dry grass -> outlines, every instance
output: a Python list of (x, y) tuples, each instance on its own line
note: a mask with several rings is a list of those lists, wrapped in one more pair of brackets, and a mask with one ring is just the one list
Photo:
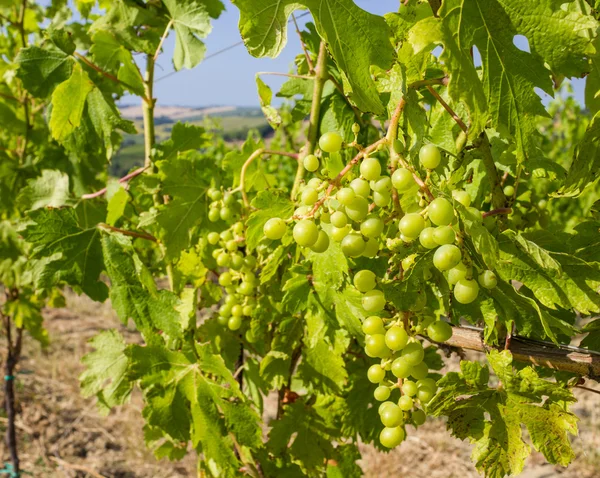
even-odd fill
[[(141, 400), (139, 394), (134, 395), (130, 404), (113, 411), (108, 417), (99, 416), (93, 400), (80, 397), (77, 377), (83, 371), (79, 359), (89, 350), (86, 342), (100, 330), (118, 327), (130, 343), (139, 340), (138, 335), (119, 324), (109, 306), (97, 304), (70, 294), (68, 309), (46, 311), (47, 324), (52, 340), (50, 347), (42, 352), (34, 343), (28, 342), (18, 378), (19, 415), (18, 424), (21, 455), (24, 469), (37, 478), (64, 477), (77, 478), (102, 476), (108, 478), (170, 478), (195, 476), (195, 463), (193, 453), (181, 462), (156, 461), (144, 446), (142, 434)], [(469, 478), (478, 476), (470, 461), (470, 445), (450, 437), (442, 420), (431, 420), (418, 430), (410, 430), (408, 440), (398, 449), (386, 454), (365, 445), (361, 446), (363, 457), (360, 463), (366, 477)], [(578, 457), (568, 470), (547, 465), (540, 454), (533, 453), (522, 476), (526, 478), (548, 478), (558, 476), (569, 478), (587, 478), (600, 477), (600, 395), (577, 390), (579, 401), (574, 408), (580, 419), (580, 435), (572, 441)], [(456, 367), (459, 359), (450, 360), (450, 367)], [(3, 459), (7, 459), (6, 449), (1, 448)], [(0, 428), (4, 427), (5, 420), (0, 417)]]

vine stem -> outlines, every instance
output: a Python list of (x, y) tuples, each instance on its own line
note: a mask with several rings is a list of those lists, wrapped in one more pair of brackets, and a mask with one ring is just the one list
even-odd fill
[(307, 140), (300, 156), (297, 171), (292, 190), (291, 196), (294, 200), (305, 174), (305, 169), (302, 161), (306, 156), (314, 153), (316, 146), (319, 129), (319, 124), (321, 105), (321, 100), (324, 86), (328, 78), (327, 65), (327, 51), (325, 42), (321, 40), (315, 72), (313, 95), (308, 131)]
[(454, 120), (459, 126), (463, 132), (467, 133), (468, 129), (466, 125), (462, 120), (445, 101), (439, 94), (429, 83), (426, 87), (428, 90), (444, 108), (451, 116)]
[[(119, 179), (119, 183), (125, 183), (138, 176), (144, 172), (149, 168), (145, 167), (142, 167), (137, 169), (123, 177)], [(85, 200), (87, 199), (91, 199), (103, 196), (107, 191), (106, 187), (93, 193), (85, 194), (80, 197)]]
[[(390, 159), (391, 173), (393, 174), (397, 169), (400, 158), (400, 154), (394, 149), (394, 144), (398, 137), (398, 131), (400, 118), (406, 103), (404, 96), (398, 104), (391, 118), (386, 136), (390, 153)], [(403, 214), (399, 200), (398, 192), (396, 188), (392, 188), (392, 195), (394, 207), (398, 213)]]
[(501, 208), (482, 213), (483, 218), (490, 216), (499, 215), (507, 215), (512, 213), (512, 208), (508, 207), (504, 208)]
[(167, 25), (158, 45), (158, 46), (152, 59), (156, 62), (161, 52), (162, 47), (164, 43), (164, 42), (168, 36), (170, 30), (173, 25), (174, 21), (172, 18)]
[[(119, 84), (134, 92), (135, 88), (119, 79), (115, 76), (107, 72), (98, 66), (96, 65), (83, 55), (75, 51), (72, 55), (79, 59), (92, 69), (114, 82)], [(147, 101), (147, 96), (146, 98), (142, 98)]]
[(308, 75), (300, 75), (287, 73), (277, 72), (266, 71), (262, 71), (255, 74), (258, 76), (280, 76), (284, 77), (302, 79), (313, 80), (313, 77)]
[[(25, 130), (23, 138), (23, 142), (19, 156), (21, 164), (23, 162), (26, 156), (29, 139), (29, 134), (32, 127), (30, 119), (29, 100), (29, 96), (26, 91), (23, 98), (21, 101), (23, 106), (25, 123)], [(28, 42), (24, 24), (27, 6), (27, 0), (23, 0), (19, 15), (17, 26), (19, 30), (23, 49), (27, 46)]]
[(111, 231), (120, 233), (127, 236), (148, 240), (157, 243), (158, 239), (150, 234), (140, 233), (133, 231), (126, 230), (122, 229), (103, 223), (98, 223), (98, 227), (105, 229), (107, 229)]
[(144, 165), (146, 169), (152, 168), (152, 163), (151, 152), (155, 142), (155, 135), (154, 114), (155, 100), (153, 96), (154, 80), (155, 61), (153, 56), (149, 55), (147, 57), (146, 71), (144, 78), (144, 86), (145, 98), (143, 98), (144, 141), (145, 149), (145, 161)]
[(294, 13), (292, 13), (292, 19), (295, 26), (296, 33), (298, 34), (300, 41), (301, 47), (303, 51), (309, 68), (309, 72), (313, 73), (314, 71), (314, 66), (311, 59), (305, 43), (304, 42), (296, 19)]

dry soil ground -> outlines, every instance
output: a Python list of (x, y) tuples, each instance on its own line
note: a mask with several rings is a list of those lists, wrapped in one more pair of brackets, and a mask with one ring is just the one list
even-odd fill
[[(108, 304), (101, 306), (70, 294), (67, 308), (45, 312), (52, 343), (44, 352), (28, 341), (17, 382), (20, 412), (17, 420), (23, 468), (37, 478), (61, 477), (156, 478), (195, 477), (195, 463), (191, 455), (181, 462), (156, 461), (144, 446), (142, 436), (141, 399), (135, 394), (131, 403), (114, 411), (107, 418), (98, 414), (93, 399), (81, 399), (77, 378), (82, 369), (80, 359), (88, 349), (87, 341), (100, 330), (118, 326), (131, 342), (139, 339), (136, 334), (119, 325)], [(400, 449), (387, 454), (380, 453), (368, 446), (363, 446), (362, 467), (366, 477), (467, 478), (478, 476), (469, 460), (470, 446), (449, 436), (442, 420), (434, 420), (412, 433)], [(579, 401), (574, 409), (580, 418), (580, 434), (572, 441), (578, 458), (568, 470), (544, 464), (543, 456), (535, 453), (530, 457), (523, 478), (548, 478), (558, 476), (571, 478), (587, 478), (600, 477), (600, 395), (578, 390)], [(6, 420), (0, 416), (0, 427), (4, 428)], [(7, 458), (6, 450), (2, 449), (3, 458)]]

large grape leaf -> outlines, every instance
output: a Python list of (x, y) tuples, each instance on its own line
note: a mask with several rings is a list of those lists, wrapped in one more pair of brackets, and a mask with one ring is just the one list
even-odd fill
[(100, 275), (104, 267), (100, 238), (100, 233), (96, 227), (88, 227), (81, 225), (75, 209), (69, 208), (62, 209), (39, 209), (29, 212), (30, 221), (24, 227), (21, 233), (26, 240), (33, 245), (32, 258), (37, 260), (33, 266), (34, 278), (37, 288), (48, 288), (64, 283), (81, 288), (92, 300), (103, 301), (107, 298), (108, 289), (105, 283), (100, 280)]
[(69, 55), (57, 47), (53, 44), (49, 43), (42, 48), (37, 46), (32, 46), (21, 50), (15, 61), (18, 66), (17, 74), (27, 91), (36, 97), (44, 98), (49, 96), (57, 86), (67, 80), (71, 75), (75, 60)]
[(384, 109), (377, 92), (375, 84), (370, 75), (370, 67), (375, 64), (384, 70), (390, 68), (393, 58), (393, 51), (389, 37), (389, 28), (383, 18), (361, 10), (352, 0), (259, 0), (234, 0), (233, 3), (241, 10), (240, 30), (245, 43), (250, 53), (257, 57), (275, 57), (279, 55), (287, 42), (287, 22), (291, 14), (297, 9), (304, 7), (309, 9), (313, 15), (319, 34), (327, 43), (332, 55), (340, 69), (345, 72), (353, 91), (352, 98), (361, 110), (383, 113)]
[(59, 171), (53, 170), (43, 170), (40, 175), (36, 178), (29, 180), (27, 186), (19, 192), (18, 201), (25, 209), (37, 209), (45, 207), (57, 208), (66, 205), (69, 199), (69, 177), (65, 174)]

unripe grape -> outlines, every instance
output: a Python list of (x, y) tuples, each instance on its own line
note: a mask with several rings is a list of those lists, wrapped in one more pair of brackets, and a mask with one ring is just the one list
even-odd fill
[(216, 258), (224, 251), (221, 249), (216, 249), (212, 251), (211, 255), (214, 259), (218, 259)]
[(445, 271), (451, 269), (459, 264), (461, 260), (462, 256), (461, 252), (459, 248), (453, 245), (442, 245), (435, 251), (433, 259), (434, 266), (441, 271)]
[(247, 296), (251, 295), (254, 293), (254, 289), (255, 289), (253, 284), (249, 282), (243, 281), (238, 287), (237, 291), (241, 294)]
[(229, 321), (230, 315), (224, 316), (226, 315), (219, 315), (217, 316), (217, 320), (220, 325), (223, 326), (227, 326)]
[(431, 144), (427, 144), (422, 146), (419, 152), (419, 158), (422, 165), (427, 169), (435, 169), (440, 164), (441, 160), (441, 154), (439, 150), (435, 145)]
[(461, 262), (447, 272), (447, 280), (450, 285), (455, 285), (459, 280), (464, 279), (472, 272), (463, 262)]
[(432, 223), (438, 226), (442, 226), (450, 224), (454, 218), (454, 209), (449, 201), (444, 198), (437, 198), (430, 203), (428, 210), (428, 216)]
[(371, 258), (375, 257), (378, 254), (379, 250), (379, 245), (378, 241), (374, 238), (369, 238), (366, 242), (365, 250), (363, 252), (362, 256), (366, 257)]
[(300, 206), (295, 210), (293, 215), (297, 217), (303, 217), (307, 215), (311, 210), (312, 209), (308, 206)]
[(483, 224), (483, 217), (482, 213), (479, 209), (472, 207), (468, 207), (467, 210), (468, 214), (471, 219), (472, 220), (476, 221), (481, 224), (482, 222)]
[(424, 350), (421, 342), (417, 341), (408, 344), (402, 351), (401, 355), (404, 360), (413, 367), (423, 361), (424, 355)]
[(310, 247), (312, 251), (318, 253), (322, 253), (326, 251), (329, 247), (330, 242), (328, 234), (324, 230), (319, 230), (317, 241)]
[(369, 184), (365, 179), (355, 178), (350, 184), (350, 186), (354, 191), (356, 195), (368, 198), (371, 192)]
[(359, 124), (357, 123), (353, 123), (352, 127), (352, 131), (355, 135), (359, 134), (360, 130), (361, 129)]
[(388, 406), (393, 405), (393, 406), (397, 406), (394, 402), (390, 401), (385, 401), (381, 403), (378, 408), (378, 414), (381, 416)]
[(364, 251), (366, 247), (366, 244), (364, 240), (360, 235), (351, 233), (342, 239), (341, 244), (341, 248), (343, 253), (348, 257), (359, 257)]
[(375, 216), (370, 216), (361, 224), (360, 228), (362, 235), (368, 238), (375, 238), (379, 237), (382, 233), (384, 228), (384, 224), (383, 220)]
[(385, 407), (380, 415), (381, 421), (384, 426), (389, 428), (393, 428), (398, 426), (403, 423), (403, 414), (401, 409), (397, 405), (392, 402), (391, 405)]
[(335, 153), (339, 151), (342, 147), (343, 142), (343, 138), (338, 133), (334, 132), (327, 132), (320, 137), (319, 143), (320, 149), (328, 153)]
[(433, 238), (436, 243), (441, 246), (454, 243), (456, 239), (456, 234), (451, 226), (440, 226), (434, 229)]
[(318, 200), (318, 193), (315, 189), (311, 188), (306, 188), (302, 193), (301, 197), (301, 201), (303, 205), (311, 206), (315, 204)]
[(414, 366), (411, 372), (411, 375), (414, 379), (419, 380), (426, 378), (429, 372), (429, 369), (426, 363), (422, 361), (418, 364)]
[(294, 239), (298, 245), (311, 247), (310, 246), (314, 245), (318, 238), (318, 234), (319, 232), (318, 228), (314, 222), (308, 219), (304, 219), (295, 224), (293, 231), (293, 235)]
[(319, 160), (316, 156), (311, 154), (306, 156), (303, 161), (303, 165), (306, 170), (310, 172), (312, 172), (316, 171), (319, 167)]
[(226, 242), (225, 247), (229, 252), (234, 252), (238, 250), (238, 243), (237, 241), (233, 239)]
[(417, 383), (417, 385), (419, 389), (426, 388), (430, 389), (434, 394), (437, 390), (437, 385), (435, 380), (431, 378), (423, 378), (425, 379), (420, 379)]
[(452, 193), (453, 199), (460, 203), (461, 204), (465, 207), (469, 207), (471, 203), (471, 198), (469, 194), (465, 191), (463, 190), (453, 190)]
[(320, 219), (321, 223), (328, 224), (330, 223), (331, 215), (330, 213), (326, 211), (322, 211), (320, 217)]
[(382, 334), (374, 334), (366, 337), (365, 342), (365, 351), (368, 356), (375, 357), (384, 358), (390, 354), (390, 350), (385, 343), (385, 336)]
[(308, 181), (307, 186), (314, 189), (318, 189), (322, 186), (322, 182), (319, 178), (313, 177)]
[(230, 255), (224, 252), (221, 252), (218, 256), (216, 260), (218, 266), (222, 267), (226, 267), (230, 265), (231, 261), (231, 259)]
[(439, 246), (434, 239), (435, 228), (431, 227), (427, 227), (422, 230), (419, 236), (419, 240), (422, 246), (428, 249), (433, 249)]
[(385, 342), (388, 348), (389, 348), (393, 351), (398, 351), (402, 349), (407, 345), (409, 337), (406, 331), (402, 327), (396, 326), (392, 326), (386, 333), (385, 338)]
[(220, 217), (223, 221), (227, 221), (231, 219), (233, 216), (233, 211), (228, 207), (224, 207), (219, 210)]
[[(384, 335), (386, 331), (384, 325), (383, 321), (380, 317), (376, 316), (370, 316), (363, 321), (362, 328), (363, 332), (367, 335)], [(384, 340), (385, 343), (385, 337)]]
[(237, 330), (241, 327), (242, 323), (242, 318), (239, 316), (233, 316), (229, 318), (228, 323), (228, 328), (233, 331)]
[(218, 281), (221, 286), (226, 287), (232, 284), (232, 276), (230, 272), (223, 272), (219, 277)]
[(241, 305), (237, 304), (233, 306), (232, 307), (231, 312), (232, 316), (237, 317), (242, 317), (243, 313), (243, 308)]
[(392, 185), (391, 178), (387, 176), (383, 176), (375, 182), (373, 190), (376, 192), (383, 193), (387, 192), (388, 193), (392, 190)]
[(360, 173), (365, 179), (369, 181), (378, 179), (381, 175), (381, 166), (378, 160), (374, 158), (365, 158), (362, 162), (360, 166)]
[(251, 316), (253, 311), (253, 307), (249, 305), (245, 305), (244, 307), (243, 305), (243, 315), (246, 316)]
[(412, 173), (408, 170), (404, 168), (398, 168), (392, 175), (392, 183), (399, 193), (403, 193), (409, 189), (415, 184), (414, 179)]
[(361, 196), (355, 196), (351, 203), (346, 205), (346, 213), (348, 217), (354, 221), (358, 222), (363, 220), (367, 217), (369, 210), (369, 205), (367, 199)]
[(373, 383), (381, 383), (385, 378), (385, 370), (383, 370), (381, 366), (377, 364), (371, 366), (368, 370), (367, 375), (369, 381)]
[(405, 149), (405, 147), (404, 143), (399, 139), (394, 140), (394, 141), (392, 146), (395, 153), (397, 154), (401, 154), (403, 153)]
[(433, 397), (435, 393), (433, 391), (428, 388), (420, 388), (417, 393), (417, 397), (422, 404), (427, 404)]
[(379, 438), (381, 445), (389, 449), (394, 448), (402, 443), (405, 437), (405, 433), (401, 426), (391, 428), (384, 428), (380, 434)]
[(418, 391), (418, 387), (416, 383), (410, 380), (404, 380), (403, 384), (401, 389), (403, 394), (408, 396), (411, 397), (416, 395)]
[(336, 199), (343, 205), (347, 206), (352, 203), (356, 196), (356, 194), (352, 188), (344, 187), (346, 188), (342, 188), (338, 191), (336, 195)]
[(348, 225), (345, 226), (341, 228), (334, 227), (332, 230), (331, 235), (332, 239), (337, 242), (341, 242), (350, 232), (352, 228)]
[(215, 188), (210, 188), (212, 189), (209, 189), (207, 194), (212, 201), (218, 201), (222, 198), (222, 194), (221, 191)]
[(392, 361), (392, 366), (391, 370), (394, 375), (398, 378), (405, 378), (410, 376), (413, 366), (410, 364), (404, 358), (400, 357)]
[(220, 236), (219, 234), (215, 232), (212, 232), (208, 234), (207, 239), (210, 245), (216, 245), (220, 240)]
[(243, 267), (245, 262), (244, 258), (241, 254), (237, 253), (236, 254), (232, 254), (231, 259), (231, 269), (235, 270), (239, 270)]
[(347, 225), (348, 219), (345, 213), (341, 211), (335, 211), (331, 216), (330, 220), (332, 225), (337, 228), (343, 228)]
[(390, 193), (386, 191), (387, 192), (374, 192), (373, 195), (373, 202), (379, 207), (387, 207), (391, 201), (391, 197)]
[(411, 415), (412, 420), (415, 425), (419, 426), (424, 424), (426, 420), (426, 415), (424, 411), (419, 409), (418, 409), (414, 411), (413, 411)]
[(482, 272), (479, 276), (479, 284), (483, 287), (487, 289), (494, 289), (497, 285), (497, 278), (494, 272), (490, 271), (491, 270), (487, 270)]
[(477, 298), (479, 291), (479, 287), (478, 283), (474, 280), (462, 279), (456, 285), (453, 292), (455, 298), (459, 303), (464, 304), (468, 304), (472, 302)]
[(511, 185), (507, 185), (504, 189), (504, 195), (509, 198), (513, 196), (515, 192), (515, 188)]
[(255, 266), (257, 262), (257, 258), (255, 256), (251, 255), (247, 255), (244, 260), (246, 266), (251, 268)]
[(209, 211), (208, 215), (209, 221), (213, 222), (217, 222), (220, 218), (220, 210), (217, 208), (211, 208)]
[(376, 289), (365, 293), (362, 299), (362, 305), (365, 310), (369, 313), (377, 313), (383, 310), (385, 306), (386, 302), (384, 293), (381, 291)]
[(233, 239), (233, 235), (231, 230), (225, 230), (220, 233), (220, 236), (221, 240), (226, 241)]
[(414, 404), (414, 402), (412, 398), (406, 395), (402, 395), (404, 396), (401, 396), (398, 402), (398, 406), (401, 410), (405, 411), (409, 411), (413, 408)]
[(428, 326), (427, 330), (427, 334), (430, 339), (435, 342), (445, 342), (451, 338), (453, 332), (451, 326), (447, 323), (443, 321), (436, 321)]
[(402, 234), (407, 237), (413, 240), (417, 238), (421, 232), (425, 227), (425, 221), (423, 217), (419, 214), (415, 213), (410, 213), (403, 216), (399, 223), (399, 229)]
[(230, 193), (225, 193), (223, 199), (225, 205), (230, 206), (234, 205), (236, 203), (236, 199), (234, 195)]
[(538, 201), (537, 206), (540, 210), (545, 210), (547, 207), (548, 201), (544, 199), (542, 199)]
[(285, 234), (287, 228), (285, 221), (279, 218), (270, 218), (265, 224), (263, 230), (264, 233), (267, 238), (273, 240), (278, 240), (282, 238)]
[(354, 275), (353, 281), (354, 285), (360, 292), (365, 293), (372, 290), (376, 287), (376, 274), (369, 270), (361, 270)]
[(391, 392), (389, 387), (384, 386), (380, 386), (375, 389), (374, 394), (374, 398), (378, 401), (386, 401), (389, 397)]

